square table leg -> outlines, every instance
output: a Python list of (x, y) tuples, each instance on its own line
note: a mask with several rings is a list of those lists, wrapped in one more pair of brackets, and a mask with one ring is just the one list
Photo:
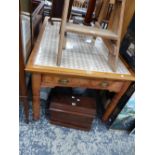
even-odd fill
[(33, 110), (33, 119), (35, 120), (39, 120), (40, 116), (40, 89), (41, 85), (40, 87), (41, 83), (41, 74), (34, 74), (33, 72), (32, 77), (32, 86), (33, 100), (32, 104), (33, 108), (32, 106)]
[(105, 113), (103, 115), (102, 120), (105, 122), (107, 122), (110, 116), (116, 107), (119, 102), (119, 101), (124, 94), (127, 90), (129, 87), (131, 83), (130, 81), (126, 81), (125, 83), (124, 81), (124, 84), (121, 89), (120, 92), (116, 93), (115, 96), (114, 96), (106, 109)]

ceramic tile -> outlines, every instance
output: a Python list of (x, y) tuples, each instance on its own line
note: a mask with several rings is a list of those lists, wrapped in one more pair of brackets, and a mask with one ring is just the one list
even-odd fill
[[(101, 39), (102, 38), (97, 38), (95, 42), (92, 37), (73, 33), (68, 32), (70, 33), (67, 33), (67, 41), (66, 48), (63, 52), (61, 63), (60, 67), (65, 68), (82, 70), (91, 71), (104, 72), (108, 72), (112, 73), (113, 72), (109, 66), (107, 62), (108, 58), (108, 50)], [(45, 28), (37, 56), (34, 64), (43, 66), (56, 67), (56, 61), (58, 48), (59, 34), (59, 30), (60, 24), (56, 21), (53, 26), (49, 23), (48, 23)], [(125, 66), (119, 58), (118, 63), (118, 67), (116, 73), (119, 74), (130, 74), (126, 67)]]

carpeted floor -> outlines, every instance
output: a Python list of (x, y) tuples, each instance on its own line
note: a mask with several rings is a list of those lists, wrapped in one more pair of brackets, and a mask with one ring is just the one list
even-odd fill
[(32, 119), (32, 109), (30, 109), (30, 120), (29, 124), (24, 123), (24, 118), (22, 106), (20, 106), (19, 131), (19, 142), (20, 150), (19, 148), (20, 155), (134, 155), (135, 153), (134, 135), (130, 135), (124, 131), (112, 130), (108, 130), (102, 122), (97, 118), (93, 121), (92, 130), (88, 132), (72, 129), (67, 128), (54, 125), (52, 125), (46, 120), (44, 107), (45, 104), (42, 100), (42, 106), (41, 119), (35, 123)]

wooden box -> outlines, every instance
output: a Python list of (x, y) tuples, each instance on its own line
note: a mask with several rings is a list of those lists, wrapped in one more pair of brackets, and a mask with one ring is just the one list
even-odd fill
[(85, 130), (87, 131), (91, 129), (91, 125), (96, 113), (96, 104), (95, 99), (88, 97), (82, 97), (75, 95), (55, 95), (50, 103), (49, 109), (48, 114), (49, 112), (49, 119), (52, 124), (60, 125), (77, 129)]

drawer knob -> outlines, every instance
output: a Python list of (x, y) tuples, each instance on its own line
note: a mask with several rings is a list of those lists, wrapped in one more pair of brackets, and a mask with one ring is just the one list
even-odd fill
[(102, 82), (101, 84), (100, 82), (100, 86), (104, 87), (108, 87), (106, 86), (110, 85), (106, 82)]
[(58, 82), (61, 84), (65, 85), (68, 84), (69, 80), (65, 79), (60, 79)]

